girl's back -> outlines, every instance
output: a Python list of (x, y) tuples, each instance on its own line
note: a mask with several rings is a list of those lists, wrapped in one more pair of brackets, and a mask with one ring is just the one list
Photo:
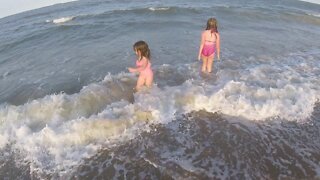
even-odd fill
[(202, 35), (203, 37), (205, 42), (203, 43), (208, 44), (212, 44), (216, 42), (216, 34), (210, 30), (204, 30)]

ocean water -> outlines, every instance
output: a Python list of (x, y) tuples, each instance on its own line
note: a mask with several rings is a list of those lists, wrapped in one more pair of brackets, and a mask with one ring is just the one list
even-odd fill
[[(145, 1), (85, 0), (51, 6), (0, 19), (0, 179), (314, 179), (320, 177), (320, 6), (314, 1), (309, 2), (292, 0), (216, 1)], [(201, 31), (205, 28), (208, 17), (217, 17), (221, 39), (221, 61), (214, 61), (214, 73), (207, 75), (201, 74), (197, 56)], [(150, 46), (155, 77), (155, 84), (152, 89), (133, 93), (137, 77), (127, 72), (126, 67), (133, 66), (136, 58), (131, 46), (138, 40), (145, 40)]]

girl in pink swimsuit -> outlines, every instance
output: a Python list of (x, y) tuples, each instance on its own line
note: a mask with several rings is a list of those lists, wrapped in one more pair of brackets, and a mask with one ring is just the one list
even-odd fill
[(139, 73), (139, 77), (138, 78), (136, 87), (136, 91), (139, 91), (144, 85), (150, 88), (153, 82), (153, 72), (151, 68), (150, 56), (151, 56), (149, 47), (148, 46), (146, 42), (142, 41), (137, 41), (133, 46), (133, 48), (138, 58), (136, 61), (136, 68), (128, 68), (129, 72), (134, 73)]
[(212, 67), (214, 59), (215, 52), (217, 51), (217, 57), (219, 61), (220, 59), (220, 36), (217, 29), (217, 20), (214, 18), (210, 18), (209, 20), (208, 18), (206, 30), (202, 32), (201, 39), (200, 47), (198, 57), (199, 62), (202, 58), (203, 62), (202, 67), (202, 72), (206, 72), (211, 73), (212, 71)]

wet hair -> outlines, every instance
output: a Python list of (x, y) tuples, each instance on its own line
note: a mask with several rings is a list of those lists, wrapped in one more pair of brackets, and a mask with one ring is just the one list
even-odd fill
[(214, 18), (209, 18), (207, 22), (207, 25), (206, 30), (211, 30), (211, 33), (216, 32), (214, 33), (218, 33), (217, 22), (218, 21)]
[(142, 57), (145, 57), (149, 59), (150, 60), (151, 55), (150, 50), (147, 43), (143, 41), (139, 41), (137, 42), (133, 45), (133, 49), (136, 51), (140, 51), (141, 55), (141, 59), (140, 59), (141, 61)]

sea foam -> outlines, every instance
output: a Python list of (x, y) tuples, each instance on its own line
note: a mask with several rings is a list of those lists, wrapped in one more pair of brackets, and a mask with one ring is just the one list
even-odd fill
[(316, 4), (320, 4), (320, 1), (318, 0), (299, 0), (302, 1)]
[(72, 20), (76, 17), (73, 16), (68, 16), (70, 17), (64, 17), (51, 20), (46, 20), (46, 22), (49, 22), (47, 23), (51, 22), (55, 24), (59, 24), (71, 21)]
[(148, 10), (155, 11), (165, 11), (170, 9), (170, 7), (151, 7), (147, 9), (150, 9)]
[[(63, 93), (48, 95), (19, 106), (5, 105), (0, 108), (0, 119), (1, 125), (0, 132), (1, 148), (11, 142), (15, 142), (12, 147), (26, 153), (25, 160), (33, 162), (32, 166), (40, 171), (65, 173), (85, 158), (94, 154), (103, 146), (107, 146), (134, 138), (138, 132), (151, 130), (148, 124), (165, 124), (174, 121), (176, 117), (194, 111), (204, 110), (208, 112), (218, 113), (236, 118), (240, 117), (252, 121), (263, 121), (267, 119), (278, 118), (288, 121), (305, 122), (311, 116), (315, 104), (319, 99), (319, 79), (315, 78), (320, 68), (315, 58), (310, 55), (292, 54), (285, 57), (274, 58), (258, 65), (251, 67), (234, 77), (231, 69), (221, 66), (216, 74), (209, 75), (208, 80), (199, 76), (196, 66), (192, 65), (187, 66), (188, 76), (193, 77), (177, 85), (157, 87), (156, 84), (151, 90), (146, 90), (133, 94), (133, 90), (136, 80), (134, 76), (125, 73), (117, 75), (108, 75), (103, 81), (90, 84), (77, 93), (69, 95)], [(229, 64), (236, 60), (226, 59), (222, 63)], [(165, 70), (168, 66), (162, 66), (163, 72), (171, 72)], [(278, 65), (279, 60), (283, 63)]]

